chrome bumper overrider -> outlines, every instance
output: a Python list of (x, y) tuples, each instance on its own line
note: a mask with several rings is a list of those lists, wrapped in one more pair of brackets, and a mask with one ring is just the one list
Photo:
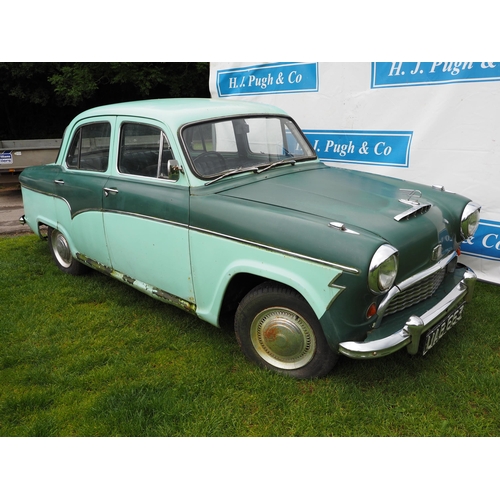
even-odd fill
[(388, 355), (406, 346), (409, 354), (417, 354), (421, 336), (458, 307), (462, 302), (471, 300), (476, 279), (475, 273), (467, 268), (461, 281), (438, 303), (421, 316), (411, 315), (402, 329), (382, 339), (362, 342), (347, 341), (339, 344), (339, 352), (351, 358), (359, 359), (376, 358)]

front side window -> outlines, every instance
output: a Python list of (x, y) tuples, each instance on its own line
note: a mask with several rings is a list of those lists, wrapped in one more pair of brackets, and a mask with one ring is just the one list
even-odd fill
[(151, 177), (165, 177), (165, 172), (168, 170), (167, 165), (168, 161), (173, 159), (172, 151), (164, 133), (159, 128), (145, 124), (137, 123), (123, 123), (121, 131), (119, 156), (118, 163), (118, 170), (123, 173)]
[(74, 134), (66, 159), (66, 165), (71, 169), (76, 169), (103, 172), (108, 169), (111, 126), (109, 122), (100, 122), (98, 123), (93, 123), (80, 127)]
[(182, 133), (183, 142), (195, 171), (201, 178), (213, 178), (236, 169), (250, 169), (254, 167), (258, 168), (287, 159), (298, 161), (309, 160), (317, 157), (298, 127), (290, 120), (284, 117), (270, 116), (258, 116), (256, 117), (236, 117), (229, 119), (195, 124), (185, 127)]

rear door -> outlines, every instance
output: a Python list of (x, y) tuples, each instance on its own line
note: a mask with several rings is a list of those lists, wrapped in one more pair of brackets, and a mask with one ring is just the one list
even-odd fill
[(65, 231), (74, 249), (79, 253), (108, 267), (110, 262), (105, 239), (102, 212), (103, 189), (107, 181), (112, 161), (111, 156), (112, 147), (111, 143), (112, 129), (116, 117), (100, 117), (89, 120), (82, 121), (74, 130), (70, 145), (66, 155), (64, 167), (54, 180), (55, 184), (57, 222), (60, 230)]

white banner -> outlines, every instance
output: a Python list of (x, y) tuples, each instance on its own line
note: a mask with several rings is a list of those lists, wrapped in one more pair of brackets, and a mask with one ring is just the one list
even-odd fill
[(213, 98), (242, 99), (273, 104), (283, 109), (297, 121), (314, 147), (320, 159), (326, 163), (419, 182), (428, 185), (442, 185), (446, 190), (461, 193), (482, 205), (481, 223), (475, 236), (462, 244), (461, 261), (474, 269), (480, 279), (500, 284), (500, 62), (452, 62), (324, 63), (253, 63), (219, 62), (211, 63), (210, 90)]

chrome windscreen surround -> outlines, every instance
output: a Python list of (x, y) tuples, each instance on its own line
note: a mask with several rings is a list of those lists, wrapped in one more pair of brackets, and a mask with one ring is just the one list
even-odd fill
[(395, 312), (403, 310), (432, 296), (442, 283), (446, 272), (446, 268), (452, 261), (458, 257), (456, 252), (454, 251), (426, 270), (419, 273), (398, 284), (394, 285), (384, 298), (378, 309), (378, 317), (376, 323), (373, 325), (375, 329), (380, 325), (384, 317)]

